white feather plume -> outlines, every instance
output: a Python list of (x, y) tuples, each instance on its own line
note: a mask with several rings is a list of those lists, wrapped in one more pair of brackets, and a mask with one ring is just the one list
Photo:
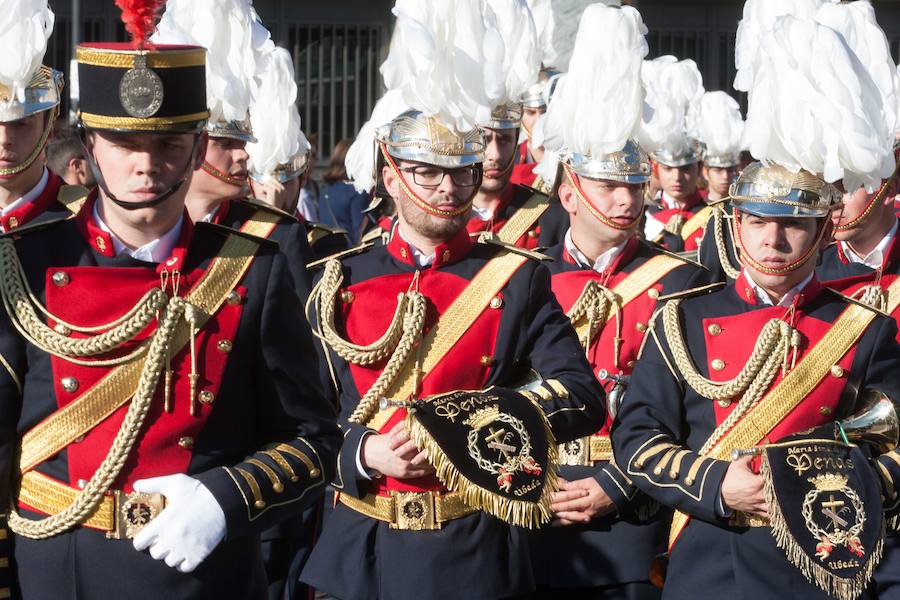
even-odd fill
[(357, 191), (362, 192), (371, 192), (375, 185), (374, 175), (375, 153), (375, 129), (389, 123), (398, 116), (409, 109), (399, 90), (389, 90), (376, 104), (370, 118), (362, 127), (348, 151), (345, 158), (345, 165), (348, 175)]
[(432, 2), (417, 0), (397, 0), (393, 13), (397, 18), (388, 58), (380, 67), (387, 89), (398, 89), (409, 106), (457, 131), (471, 130), (477, 122), (485, 122), (490, 116), (490, 109), (502, 99), (505, 87), (502, 72), (504, 45), (499, 31), (485, 22), (482, 0), (443, 0)]
[(151, 40), (158, 44), (192, 44), (207, 48), (206, 74), (208, 103), (211, 114), (209, 122), (242, 120), (246, 117), (256, 85), (255, 77), (264, 65), (261, 57), (272, 52), (274, 46), (269, 32), (262, 24), (250, 0), (168, 0), (165, 11)]
[[(575, 45), (576, 36), (582, 15), (586, 8), (598, 0), (529, 0), (539, 33), (543, 52), (543, 66), (565, 73), (569, 68), (570, 61)], [(611, 6), (621, 6), (620, 0), (600, 0), (604, 4)]]
[(555, 181), (561, 156), (559, 152), (549, 150), (545, 150), (542, 158), (538, 164), (534, 167), (533, 172), (544, 180), (552, 185)]
[(501, 76), (505, 86), (500, 103), (516, 102), (537, 80), (541, 65), (542, 56), (535, 24), (530, 10), (525, 0), (485, 0), (485, 19), (489, 26), (497, 29), (503, 42)]
[[(641, 63), (648, 50), (645, 38), (647, 30), (638, 11), (631, 7), (613, 8), (598, 2), (587, 8), (582, 16), (569, 71), (559, 82), (548, 107), (544, 124), (544, 146), (551, 150), (563, 150), (596, 156), (621, 150), (629, 138), (634, 136), (640, 125), (643, 106), (643, 91), (640, 78)], [(603, 39), (598, 41), (597, 32), (603, 31)]]
[(821, 6), (839, 0), (746, 0), (743, 10), (742, 19), (738, 25), (736, 37), (735, 56), (736, 75), (733, 88), (745, 92), (749, 91), (754, 76), (753, 65), (762, 38), (772, 27), (779, 16), (790, 15), (802, 18), (812, 18)]
[(794, 171), (803, 168), (832, 182), (842, 179), (847, 190), (863, 185), (872, 192), (893, 169), (893, 156), (889, 150), (894, 133), (885, 122), (884, 114), (896, 107), (887, 107), (875, 81), (838, 32), (811, 19), (802, 19), (788, 15), (777, 19), (772, 29), (763, 36), (752, 69), (754, 75), (745, 130), (745, 143), (755, 158), (779, 164)]
[(695, 62), (691, 59), (679, 60), (669, 54), (649, 61), (644, 61), (641, 71), (641, 77), (646, 93), (646, 103), (650, 110), (645, 111), (639, 139), (645, 150), (652, 153), (664, 148), (680, 148), (688, 143), (688, 125), (687, 120), (688, 110), (701, 99), (704, 93), (703, 80)]
[(0, 85), (9, 89), (10, 97), (22, 102), (25, 98), (25, 89), (37, 70), (41, 65), (47, 46), (47, 41), (52, 33), (55, 17), (46, 0), (15, 0), (5, 3), (0, 11), (0, 73)]
[[(881, 93), (885, 107), (900, 106), (900, 79), (894, 64), (886, 35), (877, 22), (874, 9), (869, 0), (857, 0), (851, 3), (827, 4), (820, 7), (815, 17), (817, 21), (839, 32), (850, 47), (866, 68)], [(893, 131), (900, 129), (900, 112), (887, 110), (885, 114), (886, 126)]]
[(691, 106), (688, 114), (689, 134), (704, 143), (708, 154), (714, 156), (734, 156), (742, 151), (742, 138), (744, 123), (738, 102), (725, 92), (719, 91), (705, 92), (699, 102)]
[(296, 105), (297, 93), (292, 57), (286, 49), (275, 47), (272, 52), (261, 58), (261, 70), (258, 74), (259, 85), (253, 91), (253, 97), (249, 110), (253, 132), (258, 142), (248, 143), (246, 147), (254, 172), (263, 176), (271, 174), (279, 164), (285, 164), (295, 156), (309, 149), (309, 144), (301, 130), (301, 119)]

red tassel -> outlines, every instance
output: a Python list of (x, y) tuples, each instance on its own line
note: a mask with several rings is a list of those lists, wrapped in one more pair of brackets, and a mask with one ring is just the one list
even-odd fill
[(122, 20), (131, 37), (135, 48), (140, 49), (150, 45), (148, 40), (155, 28), (157, 15), (165, 4), (165, 0), (115, 0), (116, 4), (122, 11)]

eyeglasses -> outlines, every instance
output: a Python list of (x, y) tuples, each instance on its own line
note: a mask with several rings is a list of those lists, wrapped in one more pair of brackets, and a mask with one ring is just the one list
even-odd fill
[(420, 166), (410, 167), (400, 169), (402, 172), (411, 173), (415, 184), (427, 189), (433, 189), (438, 187), (443, 181), (445, 176), (449, 174), (454, 185), (461, 187), (473, 187), (480, 183), (482, 172), (480, 168), (476, 167), (467, 167), (448, 170), (437, 167), (418, 165)]

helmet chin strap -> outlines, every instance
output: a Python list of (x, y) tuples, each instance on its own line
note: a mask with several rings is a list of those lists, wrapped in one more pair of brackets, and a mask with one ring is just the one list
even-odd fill
[(32, 151), (25, 160), (21, 163), (12, 167), (4, 168), (0, 169), (0, 181), (11, 180), (32, 166), (46, 146), (55, 121), (58, 114), (58, 106), (55, 106), (51, 111), (45, 123), (41, 137)]
[(572, 185), (576, 196), (581, 204), (598, 220), (605, 225), (616, 230), (622, 231), (626, 231), (634, 229), (639, 225), (640, 218), (635, 218), (631, 223), (624, 225), (617, 223), (611, 219), (598, 208), (588, 199), (587, 195), (581, 186), (577, 176), (568, 164), (561, 162), (567, 179)]
[(409, 198), (411, 202), (421, 210), (436, 217), (444, 219), (452, 219), (467, 213), (471, 210), (472, 203), (474, 199), (475, 193), (474, 191), (471, 196), (464, 204), (457, 208), (449, 211), (442, 210), (432, 206), (410, 189), (405, 179), (402, 175), (393, 159), (387, 151), (383, 143), (379, 143), (382, 154), (393, 175), (398, 179), (399, 186), (405, 195)]
[(834, 232), (845, 232), (857, 228), (867, 221), (873, 210), (879, 203), (883, 202), (890, 184), (898, 174), (898, 170), (900, 170), (900, 159), (895, 164), (894, 172), (888, 178), (884, 180), (878, 191), (872, 195), (864, 210), (856, 217), (844, 224), (835, 225)]
[(208, 161), (204, 160), (201, 164), (201, 169), (213, 177), (230, 185), (238, 187), (242, 187), (248, 184), (249, 178), (238, 178), (232, 177), (210, 164)]
[(199, 134), (195, 136), (192, 151), (189, 159), (183, 170), (183, 175), (180, 180), (159, 194), (150, 199), (139, 202), (124, 201), (118, 198), (109, 190), (104, 177), (97, 164), (93, 152), (93, 146), (88, 142), (85, 129), (80, 128), (82, 143), (85, 149), (88, 163), (98, 185), (108, 199), (118, 206), (126, 210), (138, 210), (158, 206), (177, 192), (187, 180), (193, 170), (192, 166), (197, 157), (200, 146), (199, 142), (201, 137)]
[(796, 261), (785, 266), (777, 268), (773, 268), (767, 267), (756, 261), (746, 248), (742, 239), (739, 210), (733, 209), (736, 236), (741, 252), (741, 260), (747, 263), (755, 270), (765, 274), (777, 276), (786, 274), (795, 271), (811, 259), (817, 255), (817, 251), (822, 240), (828, 222), (827, 218), (821, 218), (821, 223), (815, 240), (801, 257)]

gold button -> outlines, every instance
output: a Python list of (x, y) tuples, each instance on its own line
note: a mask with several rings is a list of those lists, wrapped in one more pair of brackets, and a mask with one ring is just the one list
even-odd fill
[(820, 414), (824, 416), (829, 416), (832, 412), (832, 410), (827, 406), (821, 406), (819, 409)]
[(527, 234), (529, 238), (533, 239), (538, 237), (539, 235), (539, 233), (535, 230), (529, 230)]
[(442, 262), (445, 263), (449, 261), (451, 256), (451, 252), (448, 250), (444, 250), (442, 254)]
[(56, 271), (52, 276), (52, 280), (55, 285), (62, 287), (70, 283), (70, 277), (66, 272), (62, 271)]
[(408, 255), (407, 251), (405, 247), (401, 247), (400, 250), (400, 254), (403, 259), (407, 259)]
[(236, 290), (232, 290), (227, 294), (226, 302), (230, 305), (237, 305), (241, 303), (242, 299), (241, 295)]
[(631, 360), (626, 363), (626, 367), (629, 368), (629, 369), (634, 367), (635, 365), (636, 364), (634, 360)]
[(647, 331), (648, 327), (646, 324), (639, 322), (636, 324), (636, 328), (639, 332), (643, 332), (642, 333)]
[(355, 294), (351, 291), (345, 291), (341, 293), (341, 300), (346, 304), (352, 303), (355, 298)]
[(491, 299), (490, 303), (490, 307), (494, 309), (498, 309), (502, 307), (503, 305), (503, 301), (501, 297), (500, 296), (496, 296)]
[(186, 449), (192, 449), (194, 445), (194, 439), (189, 436), (183, 436), (178, 439), (178, 444), (181, 448)]
[(13, 216), (8, 219), (8, 227), (10, 228), (14, 228), (18, 226), (19, 224), (19, 220), (14, 216)]
[(654, 288), (651, 288), (648, 292), (648, 296), (653, 299), (658, 299), (660, 295), (660, 291)]
[(493, 357), (489, 355), (483, 355), (480, 359), (480, 361), (481, 365), (485, 366), (489, 366), (491, 365), (493, 361)]
[(199, 395), (199, 401), (204, 404), (208, 405), (213, 403), (215, 398), (214, 394), (210, 391), (206, 390), (202, 390)]
[(845, 373), (844, 369), (841, 366), (837, 365), (833, 365), (831, 368), (831, 373), (834, 377), (839, 378), (843, 377)]
[(713, 336), (717, 336), (718, 335), (722, 332), (722, 327), (717, 324), (713, 324), (709, 325), (707, 329), (709, 334)]
[(67, 336), (72, 332), (68, 327), (61, 323), (57, 323), (54, 327), (54, 331), (61, 335)]
[(722, 359), (715, 359), (711, 361), (711, 368), (716, 371), (720, 371), (724, 369), (726, 364)]
[(78, 380), (74, 377), (68, 376), (63, 378), (59, 381), (64, 391), (72, 393), (78, 390), (79, 384)]
[(217, 342), (217, 348), (220, 352), (228, 354), (232, 350), (233, 346), (232, 341), (223, 339)]

